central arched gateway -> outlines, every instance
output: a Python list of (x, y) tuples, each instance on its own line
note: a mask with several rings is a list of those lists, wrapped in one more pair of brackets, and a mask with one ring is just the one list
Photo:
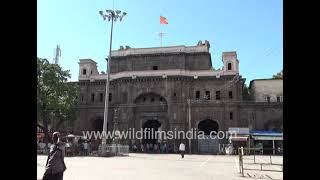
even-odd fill
[(103, 130), (103, 124), (104, 122), (103, 117), (99, 117), (95, 118), (92, 122), (92, 128), (94, 131), (98, 131), (102, 132)]
[(156, 144), (158, 140), (158, 138), (156, 136), (156, 131), (158, 131), (158, 130), (161, 125), (161, 123), (159, 121), (155, 120), (148, 120), (144, 123), (143, 128), (143, 130), (146, 132), (143, 137), (143, 141), (141, 141), (145, 144)]
[[(135, 116), (134, 125), (135, 129), (141, 130), (145, 130), (149, 133), (150, 137), (152, 134), (155, 135), (155, 132), (158, 131), (166, 130), (169, 128), (168, 113), (168, 106), (166, 98), (156, 93), (152, 92), (147, 92), (149, 93), (143, 93), (138, 96), (134, 101), (135, 106), (133, 109), (133, 113)], [(147, 137), (143, 137), (139, 142), (139, 143), (148, 144), (155, 144), (158, 140), (161, 141), (161, 139), (156, 139), (156, 137), (150, 138)], [(150, 132), (153, 130), (154, 133)]]
[[(219, 130), (219, 124), (215, 121), (210, 119), (206, 119), (199, 122), (198, 127), (198, 132), (202, 131), (204, 135), (204, 139), (198, 139), (198, 149), (200, 154), (217, 154), (219, 151), (219, 140), (217, 136), (216, 136)], [(210, 135), (211, 133), (211, 137)]]

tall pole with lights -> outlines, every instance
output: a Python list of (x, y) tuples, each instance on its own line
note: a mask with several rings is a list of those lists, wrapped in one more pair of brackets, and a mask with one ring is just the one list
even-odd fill
[[(119, 10), (114, 11), (112, 10), (106, 10), (104, 14), (104, 11), (99, 11), (99, 13), (102, 17), (104, 21), (106, 20), (111, 21), (110, 43), (109, 54), (109, 56), (107, 60), (107, 80), (106, 85), (105, 102), (104, 115), (103, 132), (106, 133), (107, 131), (107, 124), (108, 112), (108, 108), (109, 102), (108, 104), (109, 98), (109, 91), (110, 73), (110, 65), (111, 57), (112, 41), (113, 23), (114, 20), (115, 22), (118, 18), (121, 22), (123, 18), (127, 13), (126, 12), (122, 12)], [(103, 136), (102, 143), (102, 145), (105, 145), (106, 143), (106, 138), (107, 137)], [(102, 149), (104, 149), (103, 146), (102, 147)]]
[[(187, 99), (188, 107), (188, 121), (189, 129), (192, 133), (191, 129), (192, 131), (191, 126), (191, 99)], [(191, 140), (189, 137), (189, 154), (191, 154)]]

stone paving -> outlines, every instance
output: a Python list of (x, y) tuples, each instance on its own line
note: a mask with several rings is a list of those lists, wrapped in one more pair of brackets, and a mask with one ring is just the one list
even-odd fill
[[(148, 154), (130, 153), (130, 155), (126, 157), (110, 157), (106, 158), (100, 157), (65, 157), (65, 161), (67, 168), (64, 174), (64, 180), (131, 180), (196, 180), (236, 180), (259, 179), (283, 179), (283, 173), (270, 171), (248, 170), (245, 171), (245, 177), (241, 177), (239, 170), (238, 156), (208, 155), (186, 155), (183, 160), (179, 154)], [(37, 179), (41, 179), (43, 174), (47, 156), (42, 155), (38, 155), (37, 160)], [(257, 157), (256, 161), (267, 162), (267, 157)], [(281, 162), (283, 158), (278, 156), (273, 159), (274, 162)], [(266, 169), (268, 168), (272, 170), (279, 167), (263, 167)], [(251, 161), (252, 157), (250, 157), (244, 161), (247, 162)], [(259, 169), (260, 166), (255, 165), (254, 169)]]

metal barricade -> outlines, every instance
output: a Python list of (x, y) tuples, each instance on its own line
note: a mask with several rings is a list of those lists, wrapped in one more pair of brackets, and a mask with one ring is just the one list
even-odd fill
[[(239, 149), (238, 147), (239, 163), (239, 171), (244, 177), (244, 170), (253, 170), (266, 171), (283, 172), (283, 160), (279, 164), (279, 160), (281, 160), (282, 154), (283, 149), (278, 149), (281, 153), (277, 154), (263, 154), (263, 150), (262, 152), (261, 149), (250, 148), (246, 148), (240, 147)], [(250, 168), (244, 167), (244, 165), (249, 166), (251, 165), (256, 168)], [(273, 169), (268, 169), (262, 167), (267, 167), (265, 166), (273, 167)], [(265, 149), (275, 151), (275, 149), (269, 148), (263, 148)], [(263, 161), (263, 162), (257, 160), (257, 158)], [(259, 151), (258, 152), (258, 153), (255, 152)], [(281, 166), (280, 167), (280, 168), (277, 167)]]
[[(110, 145), (101, 145), (100, 144), (99, 149), (98, 151), (100, 152), (99, 156), (128, 156), (129, 154), (129, 145), (116, 144), (112, 144)], [(102, 149), (103, 148), (105, 149)]]

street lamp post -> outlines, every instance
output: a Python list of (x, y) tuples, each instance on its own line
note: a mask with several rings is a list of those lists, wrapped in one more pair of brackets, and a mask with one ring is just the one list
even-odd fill
[[(105, 15), (103, 11), (99, 11), (99, 13), (102, 17), (104, 21), (105, 20), (111, 21), (110, 43), (109, 54), (109, 56), (107, 60), (107, 78), (106, 87), (105, 100), (104, 117), (103, 130), (103, 134), (104, 136), (107, 131), (107, 124), (108, 112), (108, 108), (109, 102), (108, 104), (109, 98), (109, 91), (110, 73), (110, 65), (111, 57), (112, 41), (113, 23), (114, 20), (115, 22), (118, 18), (121, 22), (122, 20), (122, 18), (127, 14), (126, 12), (122, 12), (119, 10), (114, 11), (112, 10), (106, 10), (106, 14)], [(102, 152), (104, 152), (104, 147), (106, 144), (106, 138), (107, 137), (103, 136), (102, 143)]]
[[(189, 129), (192, 133), (191, 128), (191, 99), (187, 99), (188, 107), (188, 121)], [(191, 154), (191, 140), (189, 137), (189, 154)]]
[(118, 138), (119, 133), (118, 128), (118, 110), (116, 107), (114, 110), (114, 125), (113, 129), (116, 135), (115, 136), (113, 140), (113, 144), (117, 145), (116, 146), (116, 150), (115, 155), (118, 155), (118, 140), (119, 136)]

